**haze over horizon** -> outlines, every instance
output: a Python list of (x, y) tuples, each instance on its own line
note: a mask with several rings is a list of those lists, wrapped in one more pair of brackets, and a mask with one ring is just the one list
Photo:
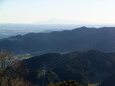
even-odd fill
[[(27, 0), (0, 0), (0, 23), (17, 23), (28, 24), (28, 23), (32, 24), (38, 21), (47, 21), (51, 19), (63, 20), (63, 21), (67, 20), (72, 21), (78, 21), (78, 23), (81, 22), (97, 24), (115, 24), (115, 10), (112, 9), (115, 9), (115, 4), (114, 6), (115, 0), (80, 0), (54, 0), (56, 1), (50, 0)], [(75, 23), (76, 24), (75, 22), (69, 22), (73, 24)], [(62, 23), (63, 25), (63, 22)]]

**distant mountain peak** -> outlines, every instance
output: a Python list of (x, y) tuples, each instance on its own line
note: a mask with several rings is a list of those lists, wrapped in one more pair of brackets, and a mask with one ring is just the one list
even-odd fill
[(59, 19), (54, 18), (50, 19), (46, 21), (40, 21), (34, 22), (37, 24), (87, 24), (89, 23), (79, 21), (71, 20), (63, 20)]

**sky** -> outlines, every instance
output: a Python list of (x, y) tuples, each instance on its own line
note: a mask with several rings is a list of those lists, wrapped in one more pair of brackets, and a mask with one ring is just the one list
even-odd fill
[(43, 22), (53, 19), (56, 19), (64, 21), (71, 21), (86, 22), (90, 23), (107, 24), (115, 24), (115, 0), (0, 0), (0, 23), (34, 23), (38, 21), (38, 22), (42, 21)]

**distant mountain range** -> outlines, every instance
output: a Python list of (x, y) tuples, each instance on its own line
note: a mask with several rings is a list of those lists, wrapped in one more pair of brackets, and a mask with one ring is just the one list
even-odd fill
[(19, 35), (24, 35), (28, 33), (33, 33), (31, 32), (36, 33), (41, 32), (45, 33), (53, 31), (61, 31), (67, 29), (69, 29), (70, 31), (70, 29), (82, 26), (83, 25), (69, 25), (71, 24), (67, 25), (68, 24), (64, 25), (61, 25), (57, 24), (59, 25), (55, 24), (0, 24), (0, 39), (5, 38), (12, 36), (15, 36), (21, 34)]
[(56, 31), (55, 31), (48, 33), (31, 33), (24, 35), (19, 35), (10, 37), (5, 39), (1, 39), (0, 42), (0, 49), (5, 49), (13, 52), (20, 53), (28, 52), (30, 53), (35, 52), (33, 53), (38, 54), (50, 52), (57, 52), (64, 53), (74, 51), (83, 51), (92, 50), (90, 49), (98, 50), (106, 52), (115, 52), (115, 27), (110, 27), (94, 28), (80, 27), (82, 28), (77, 28), (72, 30)]

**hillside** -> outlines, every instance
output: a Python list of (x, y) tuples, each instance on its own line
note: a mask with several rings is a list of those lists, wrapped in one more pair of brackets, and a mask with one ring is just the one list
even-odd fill
[(82, 27), (80, 28), (74, 29), (72, 30), (56, 31), (49, 33), (31, 33), (24, 35), (19, 35), (10, 37), (6, 39), (1, 39), (0, 42), (0, 49), (3, 49), (11, 51), (17, 53), (23, 53), (27, 52), (31, 53), (34, 52), (36, 54), (38, 54), (52, 52), (57, 52), (62, 53), (74, 51), (83, 51), (92, 50), (90, 49), (98, 50), (106, 52), (114, 52), (115, 50), (115, 28), (113, 27), (94, 28), (93, 28)]
[[(43, 81), (44, 77), (46, 81), (45, 83), (61, 81), (71, 80), (75, 80), (80, 83), (85, 84), (83, 85), (87, 86), (88, 83), (100, 83), (106, 78), (110, 76), (115, 71), (114, 66), (115, 68), (115, 53), (104, 53), (99, 51), (91, 50), (90, 51), (84, 52), (76, 52), (64, 54), (50, 53), (39, 56), (36, 56), (32, 58), (25, 60), (27, 63), (28, 68), (29, 70), (30, 76), (29, 76), (33, 82), (34, 83), (38, 83), (35, 81)], [(46, 72), (43, 72), (44, 71)]]
[(103, 80), (102, 84), (99, 86), (115, 86), (115, 73), (112, 74), (112, 75), (107, 78)]

